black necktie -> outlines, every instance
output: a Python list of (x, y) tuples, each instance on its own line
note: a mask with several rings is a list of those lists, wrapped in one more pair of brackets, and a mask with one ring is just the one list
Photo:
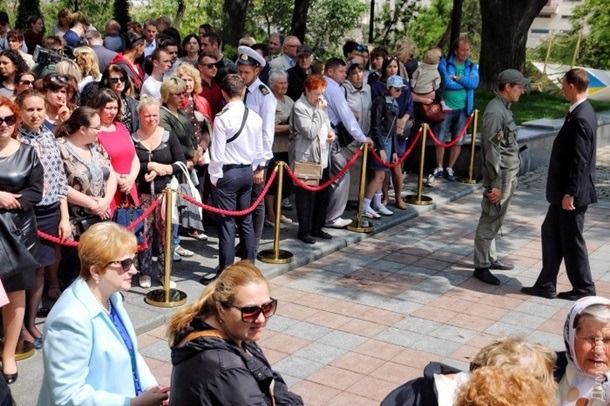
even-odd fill
[(246, 103), (248, 95), (250, 92), (248, 88), (246, 88), (246, 90), (243, 102), (244, 102), (244, 104)]

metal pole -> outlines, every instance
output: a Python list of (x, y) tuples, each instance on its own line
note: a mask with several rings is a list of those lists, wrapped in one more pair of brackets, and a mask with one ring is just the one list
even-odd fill
[(475, 109), (473, 113), (473, 129), (471, 137), (471, 146), (469, 166), (469, 176), (468, 180), (463, 183), (473, 184), (477, 182), (474, 178), (474, 163), (475, 151), (476, 139), (478, 120), (478, 109)]
[(410, 195), (406, 196), (405, 200), (409, 203), (417, 205), (428, 205), (432, 203), (432, 198), (428, 196), (422, 195), (423, 187), (424, 169), (425, 159), (426, 139), (427, 133), (429, 130), (429, 126), (426, 122), (422, 126), (421, 148), (420, 159), (419, 177), (418, 180), (417, 195)]
[(284, 250), (280, 250), (279, 246), (280, 242), (281, 210), (281, 206), (283, 191), (283, 175), (285, 162), (278, 161), (273, 171), (277, 172), (277, 176), (276, 180), (277, 184), (277, 189), (275, 203), (275, 216), (274, 233), (273, 250), (262, 250), (256, 257), (263, 262), (275, 264), (283, 264), (291, 262), (293, 257), (292, 253)]
[(358, 206), (356, 218), (356, 225), (348, 225), (347, 229), (351, 231), (365, 233), (373, 232), (373, 228), (372, 224), (364, 219), (363, 206), (363, 202), (366, 186), (366, 175), (368, 155), (368, 144), (363, 144), (361, 148), (362, 148), (362, 162), (360, 174), (360, 178), (358, 200)]
[(370, 0), (370, 19), (369, 24), (368, 43), (373, 45), (374, 41), (374, 24), (375, 4), (375, 0)]

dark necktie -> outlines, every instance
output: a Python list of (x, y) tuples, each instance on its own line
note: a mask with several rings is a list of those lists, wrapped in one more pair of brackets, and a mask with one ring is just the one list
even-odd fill
[(243, 99), (244, 104), (246, 103), (247, 99), (248, 96), (250, 92), (248, 88), (246, 88), (246, 91), (244, 97), (244, 101)]

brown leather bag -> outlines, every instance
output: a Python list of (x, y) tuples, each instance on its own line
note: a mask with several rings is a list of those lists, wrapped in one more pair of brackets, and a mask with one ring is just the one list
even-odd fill
[(421, 121), (430, 124), (434, 124), (442, 122), (444, 120), (445, 116), (442, 106), (440, 102), (434, 102), (429, 104), (419, 104), (419, 114)]

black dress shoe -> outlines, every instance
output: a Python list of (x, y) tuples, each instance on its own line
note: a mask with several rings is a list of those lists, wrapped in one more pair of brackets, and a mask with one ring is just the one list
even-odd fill
[(567, 300), (574, 301), (578, 300), (584, 297), (593, 296), (595, 296), (595, 293), (585, 293), (572, 290), (571, 291), (561, 292), (557, 294), (557, 297), (561, 299)]
[(557, 295), (555, 291), (551, 291), (534, 285), (535, 286), (529, 287), (522, 287), (520, 291), (525, 294), (533, 296), (543, 297), (544, 298), (553, 299), (557, 297)]
[(492, 270), (510, 270), (514, 269), (514, 265), (512, 263), (504, 262), (499, 261), (501, 260), (497, 260), (493, 262), (492, 262), (490, 266), (491, 271)]
[(307, 244), (315, 244), (316, 241), (308, 234), (304, 235), (302, 235), (298, 237), (298, 239)]
[(199, 283), (205, 286), (206, 286), (218, 278), (219, 274), (215, 274), (214, 276), (210, 277), (202, 277), (199, 279)]
[(474, 277), (483, 282), (488, 284), (495, 285), (500, 285), (501, 281), (495, 276), (490, 272), (489, 268), (475, 268), (474, 275)]
[(15, 383), (18, 377), (18, 372), (17, 372), (13, 374), (7, 374), (3, 373), (4, 379), (5, 379), (7, 384), (10, 384)]
[(312, 236), (328, 240), (333, 238), (331, 234), (328, 233), (321, 230), (320, 231), (313, 233), (311, 233)]

